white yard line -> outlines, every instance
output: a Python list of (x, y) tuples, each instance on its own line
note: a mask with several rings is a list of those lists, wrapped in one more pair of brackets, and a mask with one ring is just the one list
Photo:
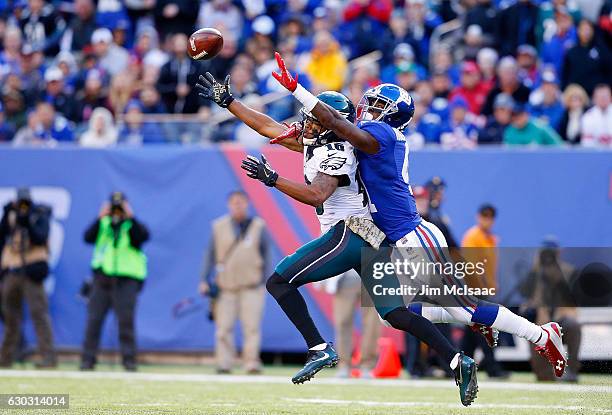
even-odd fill
[[(297, 403), (317, 404), (338, 405), (359, 405), (375, 407), (436, 407), (454, 409), (465, 408), (459, 404), (423, 401), (399, 402), (384, 402), (376, 401), (354, 400), (319, 399), (297, 398), (285, 398), (285, 400)], [(555, 409), (569, 411), (583, 412), (586, 410), (599, 413), (612, 413), (612, 409), (606, 409), (578, 406), (547, 405), (527, 404), (507, 404), (503, 403), (493, 404), (480, 404), (476, 402), (470, 406), (470, 408), (479, 409), (523, 409), (528, 410), (537, 409)]]
[[(0, 378), (36, 378), (95, 379), (130, 380), (145, 381), (176, 382), (227, 383), (276, 384), (290, 384), (290, 376), (257, 376), (235, 375), (193, 374), (108, 372), (102, 371), (88, 372), (51, 370), (47, 371), (33, 370), (0, 370)], [(479, 382), (481, 389), (502, 390), (541, 391), (577, 393), (589, 393), (612, 394), (612, 377), (609, 385), (588, 385), (545, 383), (526, 383), (495, 381), (487, 381)], [(369, 380), (359, 379), (316, 378), (308, 384), (327, 385), (351, 385), (392, 386), (412, 388), (440, 388), (455, 389), (456, 385), (450, 380), (420, 380), (398, 379), (373, 379)]]

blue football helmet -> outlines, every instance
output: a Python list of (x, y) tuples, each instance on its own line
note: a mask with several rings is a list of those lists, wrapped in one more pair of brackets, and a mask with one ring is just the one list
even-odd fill
[(387, 83), (368, 89), (364, 94), (357, 108), (357, 117), (358, 121), (367, 121), (371, 120), (384, 122), (391, 126), (400, 130), (404, 130), (412, 119), (415, 111), (414, 101), (407, 91), (396, 85)]

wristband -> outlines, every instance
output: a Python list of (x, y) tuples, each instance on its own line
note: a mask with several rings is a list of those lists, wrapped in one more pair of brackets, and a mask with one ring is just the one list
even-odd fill
[(310, 113), (319, 101), (316, 96), (315, 96), (298, 83), (296, 90), (292, 93), (295, 98), (303, 105), (306, 110)]

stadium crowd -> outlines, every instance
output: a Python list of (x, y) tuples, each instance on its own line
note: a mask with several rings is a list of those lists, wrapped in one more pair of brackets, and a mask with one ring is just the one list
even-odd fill
[[(448, 148), (472, 148), (482, 144), (537, 145), (577, 145), (612, 148), (612, 0), (209, 0), (76, 0), (72, 1), (0, 0), (0, 141), (20, 145), (54, 146), (59, 142), (74, 142), (87, 147), (166, 142), (238, 141), (250, 145), (264, 144), (263, 139), (198, 96), (194, 86), (198, 75), (208, 70), (220, 79), (231, 73), (233, 95), (281, 121), (295, 116), (297, 108), (291, 97), (260, 98), (282, 90), (270, 74), (275, 69), (274, 50), (280, 51), (290, 67), (297, 70), (301, 84), (312, 91), (339, 90), (357, 103), (365, 89), (382, 82), (393, 82), (411, 92), (417, 109), (406, 134), (413, 149), (432, 144)], [(224, 34), (224, 49), (211, 61), (192, 61), (187, 55), (188, 35), (200, 27), (216, 27)], [(353, 59), (378, 51), (372, 59)], [(185, 116), (159, 114), (192, 114)]]

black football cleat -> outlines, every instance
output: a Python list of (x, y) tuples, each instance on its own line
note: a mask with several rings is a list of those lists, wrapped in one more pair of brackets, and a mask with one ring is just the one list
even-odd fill
[(313, 378), (315, 374), (325, 367), (329, 367), (330, 368), (336, 366), (339, 360), (338, 355), (330, 343), (327, 343), (326, 348), (320, 351), (310, 350), (308, 351), (307, 360), (303, 368), (291, 379), (294, 384), (301, 384)]
[(465, 406), (469, 406), (476, 398), (478, 390), (477, 375), (477, 366), (474, 360), (467, 356), (462, 352), (460, 352), (459, 360), (459, 364), (454, 370), (456, 383), (459, 387), (461, 403)]

